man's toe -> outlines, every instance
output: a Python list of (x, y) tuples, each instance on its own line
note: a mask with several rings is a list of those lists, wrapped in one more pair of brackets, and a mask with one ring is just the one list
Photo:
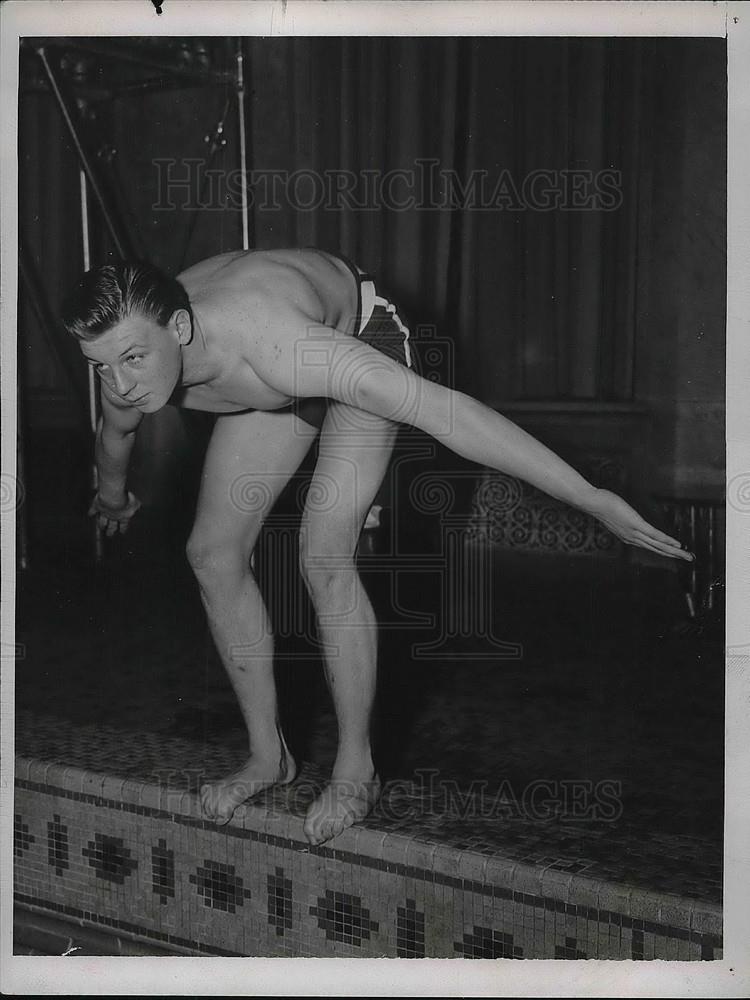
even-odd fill
[(209, 818), (211, 818), (211, 803), (208, 789), (204, 786), (201, 790), (201, 803), (204, 814)]

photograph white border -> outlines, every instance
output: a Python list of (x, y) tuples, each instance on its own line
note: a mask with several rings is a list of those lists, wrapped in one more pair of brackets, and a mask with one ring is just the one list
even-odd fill
[(0, 987), (5, 994), (271, 995), (560, 996), (744, 996), (750, 994), (750, 680), (750, 325), (750, 68), (750, 5), (741, 3), (679, 2), (496, 2), (492, 0), (346, 0), (248, 3), (244, 0), (165, 0), (159, 16), (150, 0), (8, 0), (0, 9), (0, 246), (0, 387), (3, 489), (15, 482), (16, 452), (17, 153), (18, 39), (26, 35), (311, 35), (470, 35), (727, 37), (729, 93), (728, 122), (727, 484), (745, 501), (727, 508), (726, 790), (723, 961), (708, 962), (559, 961), (350, 959), (168, 958), (29, 957), (12, 955), (12, 923), (15, 550), (13, 512), (2, 514), (2, 639), (0, 815)]

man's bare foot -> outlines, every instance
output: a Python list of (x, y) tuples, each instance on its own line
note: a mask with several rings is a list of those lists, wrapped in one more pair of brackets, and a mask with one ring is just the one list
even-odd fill
[(202, 785), (200, 789), (202, 808), (206, 817), (215, 821), (220, 825), (227, 824), (238, 806), (267, 788), (277, 784), (290, 784), (296, 776), (296, 764), (291, 755), (286, 750), (275, 763), (266, 763), (252, 756), (245, 765), (225, 778)]
[(381, 783), (377, 774), (370, 770), (367, 780), (358, 779), (348, 780), (333, 778), (323, 791), (309, 807), (303, 829), (308, 840), (313, 844), (317, 845), (333, 838), (354, 823), (364, 819), (370, 812), (380, 797), (381, 791)]

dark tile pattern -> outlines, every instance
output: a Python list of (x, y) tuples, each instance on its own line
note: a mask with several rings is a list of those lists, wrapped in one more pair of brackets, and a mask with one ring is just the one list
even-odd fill
[(378, 932), (378, 922), (371, 920), (369, 908), (363, 907), (360, 897), (341, 892), (329, 891), (317, 899), (317, 906), (310, 907), (310, 914), (316, 917), (320, 929), (325, 931), (327, 939), (360, 946), (363, 939), (370, 939), (370, 934)]
[(425, 957), (425, 916), (424, 912), (417, 910), (415, 900), (407, 898), (405, 907), (397, 907), (397, 957), (406, 958), (420, 958)]
[(21, 857), (35, 841), (35, 837), (29, 832), (29, 828), (23, 821), (23, 817), (15, 813), (14, 820), (14, 856)]
[(487, 927), (475, 925), (472, 934), (463, 934), (463, 942), (455, 942), (454, 947), (455, 951), (467, 958), (480, 959), (493, 959), (500, 958), (523, 959), (523, 948), (514, 945), (514, 937), (510, 934), (497, 931)]
[[(306, 854), (355, 866), (359, 869), (393, 874), (425, 883), (444, 886), (481, 896), (510, 901), (542, 911), (552, 911), (576, 918), (642, 931), (664, 938), (687, 941), (703, 949), (704, 956), (712, 957), (723, 948), (721, 935), (693, 932), (682, 927), (631, 918), (620, 912), (579, 904), (567, 903), (561, 900), (465, 878), (460, 878), (422, 868), (323, 846), (311, 847), (305, 842), (239, 827), (226, 827), (223, 832), (228, 838), (253, 841), (260, 845)], [(15, 787), (44, 795), (116, 810), (124, 815), (146, 816), (190, 829), (215, 830), (215, 825), (207, 821), (113, 800), (108, 800), (96, 795), (63, 789), (17, 777)], [(275, 789), (277, 797), (273, 807), (281, 808), (280, 793)]]
[(251, 891), (244, 887), (242, 878), (236, 875), (234, 866), (216, 862), (210, 859), (204, 859), (203, 865), (197, 868), (195, 874), (191, 874), (189, 878), (190, 883), (196, 885), (199, 895), (203, 897), (205, 906), (231, 913), (235, 913), (238, 906), (243, 907), (245, 899), (251, 899)]
[(96, 833), (93, 841), (89, 841), (87, 847), (82, 850), (83, 856), (89, 859), (89, 865), (95, 870), (97, 878), (122, 885), (125, 881), (138, 867), (137, 862), (132, 856), (130, 849), (125, 844), (122, 838)]
[(555, 959), (585, 959), (588, 957), (585, 951), (578, 949), (578, 943), (576, 937), (565, 937), (565, 941), (564, 945), (555, 947)]
[[(105, 816), (137, 835), (145, 824), (165, 833), (159, 846), (179, 840), (188, 851), (208, 834), (217, 848), (232, 858), (242, 858), (243, 874), (248, 857), (252, 858), (248, 879), (258, 878), (264, 892), (253, 895), (252, 920), (268, 921), (268, 868), (263, 869), (264, 861), (284, 857), (287, 866), (277, 865), (275, 878), (310, 886), (325, 906), (310, 908), (311, 918), (295, 924), (295, 935), (281, 953), (331, 954), (317, 934), (320, 927), (326, 930), (326, 942), (342, 941), (357, 949), (369, 936), (377, 926), (363, 904), (376, 899), (389, 915), (389, 945), (395, 958), (400, 916), (402, 934), (406, 917), (425, 928), (426, 956), (447, 957), (445, 949), (486, 957), (520, 949), (520, 956), (555, 958), (555, 948), (572, 948), (574, 930), (565, 929), (571, 940), (560, 937), (561, 923), (585, 921), (588, 942), (599, 940), (592, 951), (586, 947), (588, 958), (666, 958), (668, 949), (687, 960), (721, 958), (721, 934), (691, 931), (687, 922), (679, 926), (635, 918), (606, 908), (571, 903), (532, 893), (379, 858), (325, 846), (316, 848), (302, 841), (249, 828), (228, 827), (218, 831), (214, 825), (192, 816), (175, 814), (18, 778), (19, 813), (26, 816), (32, 834), (41, 818), (53, 811), (48, 800), (58, 803), (59, 826), (95, 825)], [(196, 922), (171, 908), (164, 917), (168, 933), (176, 916), (184, 939), (205, 940), (226, 950), (247, 948), (242, 932), (211, 938), (211, 917)], [(97, 920), (101, 901), (93, 880), (82, 887), (80, 869), (66, 876), (64, 887), (72, 905), (88, 895), (85, 919)], [(33, 889), (37, 904), (46, 907), (48, 892), (45, 885), (36, 887), (33, 844), (28, 856), (16, 860), (19, 899)], [(461, 915), (466, 905), (503, 915), (501, 929), (514, 937), (505, 939), (490, 918), (456, 945), (457, 938), (464, 932)], [(134, 882), (137, 899), (153, 890), (150, 869), (139, 874)], [(176, 877), (181, 882), (183, 899), (190, 883), (199, 884), (190, 869), (177, 865)], [(366, 894), (354, 896), (336, 891), (348, 887), (349, 879), (370, 883)], [(220, 908), (225, 909), (227, 886), (221, 876), (211, 878)], [(532, 937), (529, 929), (544, 926), (547, 933), (553, 914), (558, 936)], [(233, 877), (230, 867), (207, 862), (205, 866)], [(404, 900), (404, 880), (419, 893)], [(416, 932), (413, 940), (397, 942), (403, 947), (420, 944)], [(681, 920), (691, 919), (683, 900)], [(257, 947), (258, 935), (254, 930), (249, 948)], [(504, 903), (511, 903), (512, 926), (505, 922), (510, 914)], [(424, 913), (424, 923), (416, 918), (417, 904)], [(236, 927), (242, 929), (248, 917), (239, 917)], [(242, 846), (243, 841), (254, 844), (248, 853)], [(271, 950), (262, 954), (279, 954), (266, 938)], [(453, 931), (446, 919), (459, 923)]]
[(292, 929), (292, 910), (293, 888), (291, 879), (285, 878), (284, 868), (277, 866), (274, 874), (268, 874), (267, 879), (268, 905), (268, 923), (275, 928), (276, 936), (283, 936), (286, 929)]
[(60, 815), (54, 814), (52, 822), (47, 823), (47, 835), (48, 863), (55, 871), (58, 876), (62, 876), (64, 871), (69, 868), (69, 843), (67, 826), (61, 824)]
[(175, 898), (175, 870), (174, 851), (168, 848), (166, 839), (162, 838), (151, 848), (152, 866), (152, 892), (158, 896), (161, 904), (166, 904), (169, 898)]
[[(538, 820), (520, 815), (507, 818), (493, 814), (487, 797), (473, 802), (467, 794), (468, 814), (463, 818), (450, 814), (442, 787), (424, 780), (387, 783), (380, 804), (361, 825), (376, 830), (445, 844), (458, 850), (469, 849), (575, 874), (677, 894), (709, 902), (721, 902), (723, 858), (710, 838), (650, 831), (644, 825), (650, 814), (644, 809), (637, 825), (629, 822)], [(18, 752), (35, 758), (187, 790), (196, 784), (196, 774), (215, 779), (237, 767), (246, 757), (246, 737), (240, 732), (232, 732), (222, 740), (195, 740), (104, 726), (77, 726), (62, 719), (19, 712), (16, 727)], [(294, 785), (269, 789), (254, 798), (252, 804), (301, 816), (325, 779), (325, 769), (305, 762)]]

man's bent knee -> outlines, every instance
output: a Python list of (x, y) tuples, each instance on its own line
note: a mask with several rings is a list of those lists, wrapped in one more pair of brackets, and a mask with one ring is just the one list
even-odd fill
[(301, 575), (307, 589), (313, 599), (325, 597), (338, 590), (350, 589), (353, 578), (358, 574), (354, 559), (350, 554), (340, 554), (328, 553), (315, 555), (301, 544), (299, 566)]
[(186, 545), (186, 557), (196, 577), (203, 582), (217, 581), (241, 575), (249, 571), (250, 554), (244, 545), (238, 544), (233, 545), (226, 541), (209, 541), (191, 536)]

